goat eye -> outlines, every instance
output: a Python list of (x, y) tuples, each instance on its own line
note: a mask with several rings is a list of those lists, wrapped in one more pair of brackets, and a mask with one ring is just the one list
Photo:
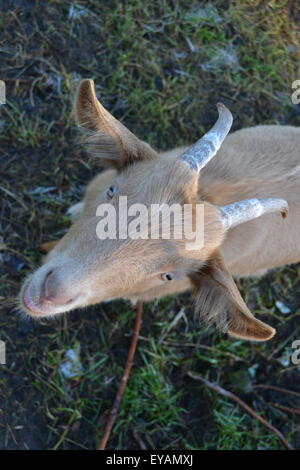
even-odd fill
[(172, 273), (164, 273), (161, 275), (161, 279), (164, 281), (169, 281), (173, 280), (173, 276)]
[(106, 194), (109, 199), (112, 199), (116, 192), (116, 188), (114, 186), (110, 186), (109, 189), (108, 189)]

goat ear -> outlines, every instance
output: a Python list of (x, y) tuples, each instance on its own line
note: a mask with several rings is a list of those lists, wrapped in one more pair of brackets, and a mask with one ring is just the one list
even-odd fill
[(116, 119), (101, 105), (96, 96), (93, 80), (84, 80), (80, 82), (75, 103), (75, 115), (80, 128), (86, 132), (88, 136), (85, 142), (89, 153), (99, 158), (100, 157), (105, 165), (112, 166), (119, 169), (129, 164), (134, 162), (153, 158), (157, 156), (156, 152), (146, 143), (141, 141), (124, 126), (121, 122)]
[(254, 317), (249, 310), (244, 302), (232, 277), (226, 266), (223, 258), (220, 252), (216, 252), (205, 268), (201, 269), (198, 273), (192, 275), (191, 279), (194, 286), (195, 302), (196, 311), (206, 323), (214, 323), (222, 330), (227, 332), (233, 336), (249, 340), (260, 341), (265, 341), (270, 339), (274, 336), (275, 332), (273, 328)]

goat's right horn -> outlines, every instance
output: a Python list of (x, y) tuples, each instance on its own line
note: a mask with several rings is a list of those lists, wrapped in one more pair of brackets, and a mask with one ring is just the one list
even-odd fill
[(264, 214), (276, 212), (280, 212), (283, 218), (287, 217), (288, 211), (288, 202), (279, 198), (270, 198), (256, 199), (250, 199), (244, 200), (227, 205), (219, 207), (221, 215), (221, 219), (223, 226), (226, 230), (256, 218)]
[(209, 131), (190, 148), (185, 153), (180, 156), (180, 160), (184, 161), (189, 165), (190, 169), (198, 172), (215, 156), (231, 127), (233, 121), (232, 114), (224, 104), (218, 103), (217, 105), (219, 116), (217, 121), (210, 131)]

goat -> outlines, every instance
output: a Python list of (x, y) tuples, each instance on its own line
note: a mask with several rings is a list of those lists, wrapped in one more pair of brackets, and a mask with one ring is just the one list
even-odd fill
[[(300, 261), (300, 243), (298, 233), (300, 218), (300, 130), (290, 126), (263, 125), (237, 131), (227, 136), (232, 123), (231, 113), (224, 105), (218, 104), (219, 117), (214, 127), (190, 148), (183, 147), (157, 154), (147, 143), (141, 141), (107, 111), (96, 98), (93, 80), (83, 80), (78, 87), (75, 109), (78, 124), (87, 135), (86, 140), (89, 151), (98, 157), (102, 166), (111, 167), (94, 178), (87, 188), (84, 200), (70, 209), (75, 219), (69, 230), (46, 257), (42, 266), (26, 279), (20, 292), (20, 308), (34, 318), (57, 314), (115, 298), (125, 298), (134, 301), (147, 301), (167, 295), (192, 290), (195, 297), (195, 309), (203, 319), (218, 326), (233, 336), (259, 341), (269, 340), (276, 331), (252, 315), (242, 298), (232, 277), (260, 274), (271, 268)], [(204, 246), (200, 249), (188, 250), (181, 239), (99, 239), (96, 234), (97, 222), (97, 206), (109, 202), (118, 213), (118, 202), (125, 194), (129, 204), (142, 203), (148, 208), (153, 204), (190, 204), (193, 209), (200, 202), (204, 208)], [(127, 224), (121, 216), (121, 225)]]

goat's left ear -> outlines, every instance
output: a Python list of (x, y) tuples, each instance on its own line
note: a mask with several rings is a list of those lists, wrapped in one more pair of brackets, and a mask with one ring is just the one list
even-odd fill
[(81, 81), (77, 92), (75, 104), (75, 113), (78, 124), (88, 135), (86, 142), (89, 153), (101, 158), (103, 163), (107, 166), (111, 166), (119, 169), (133, 162), (155, 158), (158, 154), (146, 143), (141, 141), (132, 133), (119, 121), (112, 116), (101, 104), (96, 97), (93, 79)]
[(260, 341), (265, 341), (270, 339), (274, 336), (275, 332), (273, 328), (254, 317), (243, 300), (233, 279), (225, 264), (224, 260), (220, 252), (216, 252), (205, 268), (192, 275), (191, 279), (194, 286), (195, 302), (196, 311), (205, 322), (210, 323), (214, 323), (222, 330), (227, 332), (233, 336), (249, 340)]

